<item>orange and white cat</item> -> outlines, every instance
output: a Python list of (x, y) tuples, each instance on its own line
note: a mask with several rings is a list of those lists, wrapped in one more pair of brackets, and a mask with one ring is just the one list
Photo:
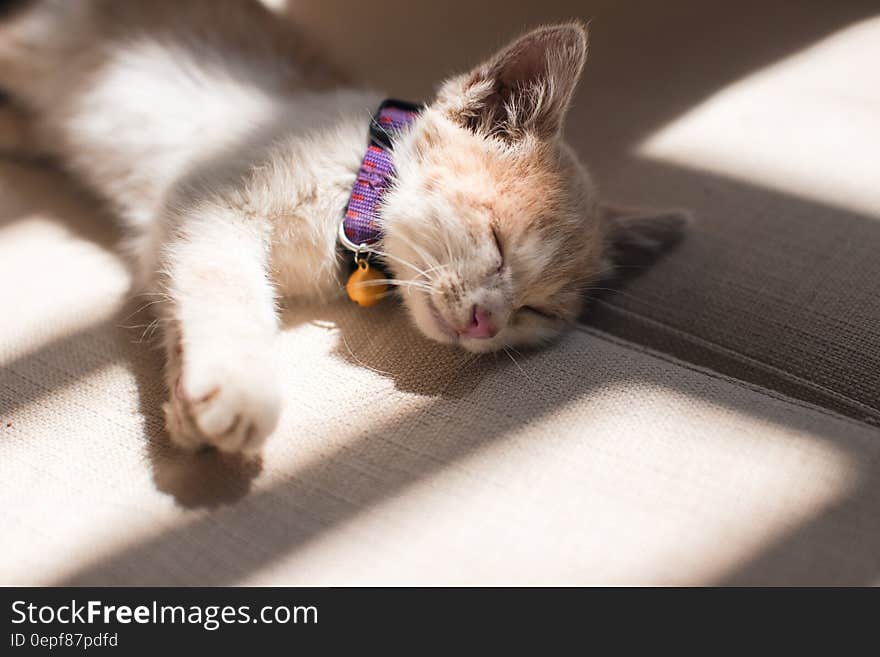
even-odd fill
[[(11, 99), (0, 116), (0, 132), (8, 146), (49, 155), (96, 190), (128, 227), (128, 243), (140, 289), (156, 295), (167, 358), (167, 424), (172, 440), (184, 447), (211, 445), (227, 452), (256, 452), (277, 425), (281, 404), (272, 346), (279, 326), (278, 300), (331, 299), (343, 289), (337, 230), (365, 150), (368, 118), (383, 96), (354, 87), (338, 86), (287, 20), (282, 22), (256, 2), (241, 0), (38, 0), (20, 3), (0, 19), (0, 87)], [(428, 337), (477, 352), (549, 341), (579, 316), (587, 288), (610, 269), (617, 243), (652, 251), (680, 231), (684, 217), (674, 213), (626, 218), (603, 210), (590, 176), (561, 136), (565, 115), (586, 59), (587, 33), (580, 23), (565, 23), (532, 30), (472, 70), (440, 84), (435, 98), (394, 144), (395, 178), (381, 205), (382, 251), (413, 322)]]

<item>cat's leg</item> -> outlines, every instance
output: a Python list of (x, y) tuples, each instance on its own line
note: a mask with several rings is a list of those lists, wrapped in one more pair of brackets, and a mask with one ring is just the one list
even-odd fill
[(165, 406), (167, 427), (174, 443), (189, 448), (210, 445), (227, 452), (255, 453), (274, 429), (280, 413), (281, 403), (272, 347), (278, 330), (275, 293), (267, 272), (269, 241), (268, 226), (262, 221), (214, 204), (205, 204), (196, 211), (175, 221), (174, 238), (164, 244), (162, 263), (162, 292), (169, 302), (160, 304), (167, 358), (166, 377), (170, 397)]

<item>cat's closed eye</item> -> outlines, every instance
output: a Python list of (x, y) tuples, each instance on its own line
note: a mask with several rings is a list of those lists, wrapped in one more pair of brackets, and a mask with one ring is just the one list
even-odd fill
[(499, 259), (497, 267), (496, 272), (501, 272), (504, 267), (505, 261), (504, 257), (504, 253), (498, 231), (494, 224), (491, 228), (492, 235), (499, 255)]
[(561, 317), (550, 311), (539, 307), (528, 305), (518, 307), (517, 312), (546, 320), (554, 321), (558, 321)]

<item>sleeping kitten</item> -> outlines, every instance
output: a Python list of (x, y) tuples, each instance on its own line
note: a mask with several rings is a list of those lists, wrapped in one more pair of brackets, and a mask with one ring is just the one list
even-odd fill
[[(167, 427), (176, 444), (193, 448), (207, 444), (229, 452), (256, 452), (276, 426), (281, 405), (273, 354), (278, 299), (331, 299), (343, 290), (343, 258), (337, 248), (337, 231), (365, 150), (369, 117), (383, 96), (336, 83), (331, 73), (309, 54), (300, 35), (255, 2), (195, 0), (46, 0), (29, 3), (0, 20), (0, 87), (14, 99), (0, 116), (0, 132), (12, 148), (50, 155), (98, 191), (130, 228), (129, 244), (139, 288), (155, 295), (167, 356)], [(617, 243), (649, 251), (665, 244), (682, 227), (681, 215), (624, 217), (601, 208), (588, 173), (561, 137), (564, 118), (586, 58), (588, 34), (580, 23), (567, 23), (530, 31), (472, 70), (442, 83), (435, 98), (393, 145), (395, 179), (381, 205), (382, 251), (413, 322), (427, 337), (477, 352), (549, 341), (579, 316), (586, 288), (609, 270)]]

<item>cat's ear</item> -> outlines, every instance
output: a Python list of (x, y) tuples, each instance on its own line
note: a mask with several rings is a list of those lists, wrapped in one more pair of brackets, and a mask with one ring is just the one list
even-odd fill
[(649, 211), (627, 209), (603, 204), (599, 209), (608, 228), (610, 257), (613, 266), (643, 265), (651, 263), (663, 253), (681, 240), (687, 227), (693, 220), (688, 212), (681, 210)]
[(559, 134), (573, 94), (586, 59), (588, 41), (586, 27), (578, 23), (569, 23), (536, 29), (517, 39), (471, 72), (448, 81), (439, 91), (437, 104), (453, 118), (476, 132), (514, 140), (530, 132), (544, 139), (553, 139)]

